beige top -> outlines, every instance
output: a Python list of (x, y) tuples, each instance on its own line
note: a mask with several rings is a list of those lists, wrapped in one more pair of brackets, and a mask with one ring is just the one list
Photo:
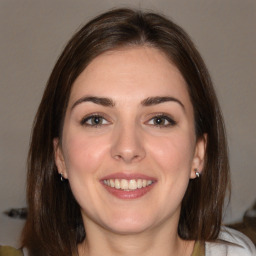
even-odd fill
[(8, 246), (0, 246), (0, 256), (23, 256), (23, 255), (22, 251)]
[(204, 243), (197, 241), (194, 246), (193, 252), (191, 256), (205, 256), (205, 247)]

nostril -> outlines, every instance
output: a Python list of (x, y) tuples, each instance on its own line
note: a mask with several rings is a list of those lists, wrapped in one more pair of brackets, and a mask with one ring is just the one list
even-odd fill
[(121, 159), (121, 155), (114, 155), (114, 158), (118, 160)]
[(133, 161), (136, 160), (140, 159), (142, 157), (138, 154), (134, 154), (133, 152), (124, 152), (122, 153), (113, 155), (113, 158), (120, 161), (121, 160), (128, 163)]

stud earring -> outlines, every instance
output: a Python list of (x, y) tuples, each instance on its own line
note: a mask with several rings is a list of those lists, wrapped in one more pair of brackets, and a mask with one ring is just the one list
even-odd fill
[(64, 180), (63, 175), (64, 174), (60, 173), (60, 179), (62, 183)]
[(200, 171), (199, 173), (197, 169), (194, 169), (196, 176), (198, 179), (200, 176)]

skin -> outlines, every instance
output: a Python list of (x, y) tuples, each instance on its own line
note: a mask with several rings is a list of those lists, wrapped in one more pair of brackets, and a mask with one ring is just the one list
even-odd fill
[[(80, 206), (87, 235), (84, 243), (79, 246), (79, 255), (176, 255), (191, 255), (193, 248), (194, 242), (181, 240), (177, 233), (181, 202), (188, 185), (189, 180), (196, 178), (195, 169), (201, 171), (203, 167), (206, 138), (197, 139), (195, 133), (193, 107), (187, 90), (187, 86), (181, 74), (174, 64), (170, 62), (164, 54), (157, 49), (146, 47), (131, 47), (104, 53), (93, 60), (80, 75), (73, 84), (64, 122), (62, 140), (54, 139), (56, 163), (58, 170), (69, 182), (73, 193)], [(154, 178), (156, 182), (150, 191), (143, 196), (135, 199), (120, 199), (109, 193), (100, 181), (103, 177), (117, 172), (128, 174), (140, 173)], [(175, 99), (148, 106), (142, 104), (148, 97), (167, 96)], [(87, 96), (109, 98), (113, 106), (105, 106), (94, 102), (80, 100)], [(100, 116), (100, 125), (94, 125), (96, 119), (89, 116), (95, 115)]]

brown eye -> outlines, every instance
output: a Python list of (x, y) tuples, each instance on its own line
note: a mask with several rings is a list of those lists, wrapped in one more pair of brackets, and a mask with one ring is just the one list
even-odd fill
[(102, 124), (103, 120), (103, 118), (101, 117), (96, 116), (90, 119), (90, 121), (91, 125), (98, 125)]
[(166, 119), (165, 119), (161, 117), (157, 117), (153, 119), (154, 124), (157, 125), (166, 125)]
[(149, 120), (148, 124), (155, 126), (162, 127), (166, 127), (175, 125), (176, 123), (173, 119), (167, 116), (163, 115), (158, 115), (160, 116), (155, 116), (155, 117)]
[(93, 116), (89, 116), (83, 119), (81, 122), (82, 125), (91, 126), (97, 127), (98, 126), (104, 125), (109, 123), (106, 119), (99, 115), (91, 115)]

